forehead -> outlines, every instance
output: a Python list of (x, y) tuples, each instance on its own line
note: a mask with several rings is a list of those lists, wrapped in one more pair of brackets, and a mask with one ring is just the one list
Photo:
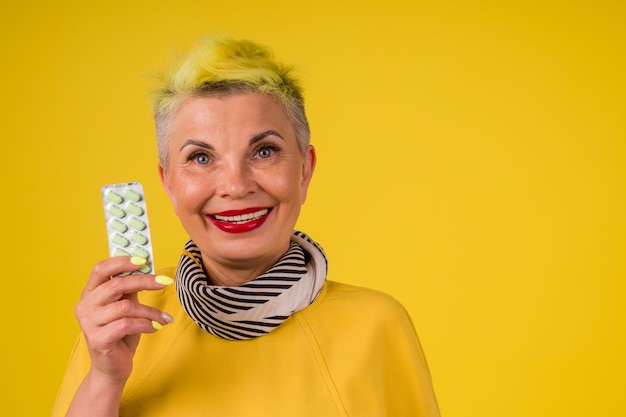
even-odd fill
[(240, 93), (238, 94), (220, 95), (204, 97), (191, 97), (183, 103), (173, 117), (173, 133), (181, 133), (186, 130), (192, 129), (221, 129), (242, 130), (259, 128), (263, 126), (270, 126), (286, 128), (290, 125), (285, 107), (268, 96), (256, 93)]

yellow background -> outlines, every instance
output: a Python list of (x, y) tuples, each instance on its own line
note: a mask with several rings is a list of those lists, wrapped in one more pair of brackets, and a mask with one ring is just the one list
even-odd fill
[(2, 175), (2, 335), (3, 415), (49, 415), (77, 329), (72, 310), (93, 263), (108, 255), (99, 189), (104, 184), (140, 180), (146, 188), (157, 266), (174, 265), (185, 238), (158, 181), (148, 94), (152, 70), (167, 62), (171, 51), (187, 51), (200, 33), (225, 32), (271, 45), (278, 56), (301, 69), (319, 164), (299, 226), (322, 244), (330, 256), (331, 279), (377, 288), (393, 294), (409, 309), (426, 351), (443, 416), (625, 416), (626, 330), (626, 186), (626, 3), (620, 0), (540, 1), (287, 1), (114, 1), (102, 2), (11, 2), (3, 6), (0, 18), (1, 59)]

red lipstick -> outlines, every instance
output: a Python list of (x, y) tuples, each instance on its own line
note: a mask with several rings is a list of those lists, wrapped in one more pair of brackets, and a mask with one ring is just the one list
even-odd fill
[(229, 210), (209, 215), (207, 217), (216, 227), (225, 232), (232, 233), (242, 233), (254, 230), (261, 226), (266, 221), (272, 208), (260, 207), (251, 207), (246, 209), (236, 210)]

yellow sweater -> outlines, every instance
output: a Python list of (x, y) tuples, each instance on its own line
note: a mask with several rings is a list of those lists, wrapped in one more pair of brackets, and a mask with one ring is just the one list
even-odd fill
[[(334, 416), (371, 417), (438, 417), (439, 413), (426, 363), (417, 337), (409, 317), (401, 305), (391, 297), (375, 291), (329, 281), (316, 301), (309, 307), (293, 315), (281, 326), (267, 335), (246, 341), (226, 341), (210, 335), (201, 329), (189, 318), (180, 305), (173, 286), (158, 291), (140, 293), (141, 302), (171, 313), (176, 321), (153, 334), (143, 335), (135, 357), (133, 372), (126, 385), (120, 407), (120, 416), (179, 417), (211, 416), (224, 417), (282, 416), (299, 417), (329, 417)], [(53, 417), (64, 415), (77, 388), (89, 368), (89, 357), (83, 336), (77, 342), (53, 411)], [(164, 273), (174, 276), (172, 270)]]

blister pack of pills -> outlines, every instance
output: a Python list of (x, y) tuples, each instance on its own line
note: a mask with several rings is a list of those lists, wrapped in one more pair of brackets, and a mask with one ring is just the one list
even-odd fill
[(138, 256), (147, 259), (147, 263), (143, 265), (138, 272), (143, 273), (151, 273), (154, 269), (152, 250), (152, 245), (145, 198), (142, 185), (138, 182), (104, 185), (101, 189), (106, 222), (110, 256)]

